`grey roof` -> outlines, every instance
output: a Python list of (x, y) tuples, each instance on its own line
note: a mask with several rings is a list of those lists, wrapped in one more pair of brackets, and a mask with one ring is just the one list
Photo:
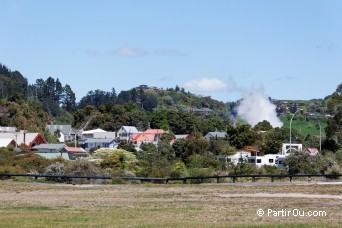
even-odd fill
[(102, 138), (91, 138), (87, 139), (83, 142), (86, 143), (111, 143), (115, 140), (114, 139)]
[(208, 135), (209, 133), (211, 137), (216, 138), (224, 138), (228, 135), (227, 134), (226, 132), (220, 132), (214, 131), (216, 132), (209, 132)]
[(72, 129), (71, 125), (46, 125), (46, 129), (49, 130), (50, 133), (53, 134), (57, 131), (59, 130), (61, 132), (65, 135), (71, 134), (74, 133)]
[(135, 126), (122, 126), (122, 128), (128, 133), (132, 133), (130, 134), (137, 133), (139, 132)]
[(65, 147), (65, 144), (39, 144), (41, 145), (37, 145), (32, 148), (33, 149), (53, 149), (57, 150)]

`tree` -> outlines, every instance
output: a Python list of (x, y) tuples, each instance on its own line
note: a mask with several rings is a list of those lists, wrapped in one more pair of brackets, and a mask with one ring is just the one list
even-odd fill
[(269, 121), (265, 120), (261, 121), (263, 122), (260, 122), (254, 126), (254, 130), (257, 131), (267, 131), (272, 129), (273, 128)]
[(249, 124), (243, 124), (245, 125), (241, 125), (235, 128), (229, 128), (227, 132), (228, 134), (228, 139), (231, 145), (236, 147), (237, 148), (242, 148), (246, 146), (251, 146), (256, 142), (257, 138), (257, 133), (253, 130)]
[(69, 112), (74, 112), (76, 109), (76, 98), (75, 94), (72, 90), (70, 86), (67, 83), (63, 89), (62, 103), (62, 107), (68, 111)]

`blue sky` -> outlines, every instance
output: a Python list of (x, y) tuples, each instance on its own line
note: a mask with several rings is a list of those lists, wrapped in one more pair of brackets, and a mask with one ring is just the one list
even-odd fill
[(233, 0), (203, 0), (199, 1), (183, 0), (147, 0), (97, 1), (75, 0), (71, 1), (15, 0), (0, 0), (1, 7), (0, 22), (0, 63), (4, 64), (12, 70), (19, 70), (33, 84), (37, 78), (58, 77), (63, 84), (69, 84), (76, 94), (78, 100), (91, 90), (100, 89), (108, 92), (113, 86), (117, 92), (143, 84), (166, 88), (178, 85), (196, 94), (208, 95), (223, 101), (235, 101), (241, 97), (241, 91), (261, 88), (269, 96), (276, 99), (304, 99), (323, 98), (333, 92), (342, 79), (342, 1), (338, 0)]

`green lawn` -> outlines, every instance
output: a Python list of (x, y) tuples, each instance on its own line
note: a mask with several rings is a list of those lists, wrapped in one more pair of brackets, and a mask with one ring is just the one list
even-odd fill
[[(296, 129), (297, 131), (302, 133), (305, 136), (309, 134), (312, 136), (314, 136), (319, 137), (320, 133), (319, 122), (316, 120), (312, 120), (308, 121), (304, 120), (294, 119), (292, 122), (292, 129)], [(284, 124), (284, 126), (289, 128), (290, 126), (290, 121), (284, 116), (279, 117)], [(322, 136), (324, 139), (325, 135), (325, 129), (327, 125), (326, 122), (322, 122), (321, 120), (321, 128)]]

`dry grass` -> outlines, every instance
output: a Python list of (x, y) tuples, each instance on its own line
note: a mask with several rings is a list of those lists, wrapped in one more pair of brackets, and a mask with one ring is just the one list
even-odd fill
[[(290, 225), (302, 227), (342, 227), (342, 200), (338, 198), (342, 193), (342, 185), (315, 185), (255, 186), (199, 185), (156, 185), (151, 184), (137, 185), (78, 186), (29, 183), (22, 183), (7, 181), (0, 181), (0, 227), (149, 227), (214, 227), (253, 226), (286, 227)], [(317, 210), (326, 211), (327, 217), (302, 217), (298, 216), (278, 217), (267, 216), (259, 217), (255, 212), (260, 208), (265, 210), (297, 209), (304, 211)], [(256, 193), (299, 193), (313, 195), (329, 195), (336, 198), (327, 199), (317, 198), (299, 198), (255, 197), (239, 195), (235, 197), (234, 194), (253, 194)]]

